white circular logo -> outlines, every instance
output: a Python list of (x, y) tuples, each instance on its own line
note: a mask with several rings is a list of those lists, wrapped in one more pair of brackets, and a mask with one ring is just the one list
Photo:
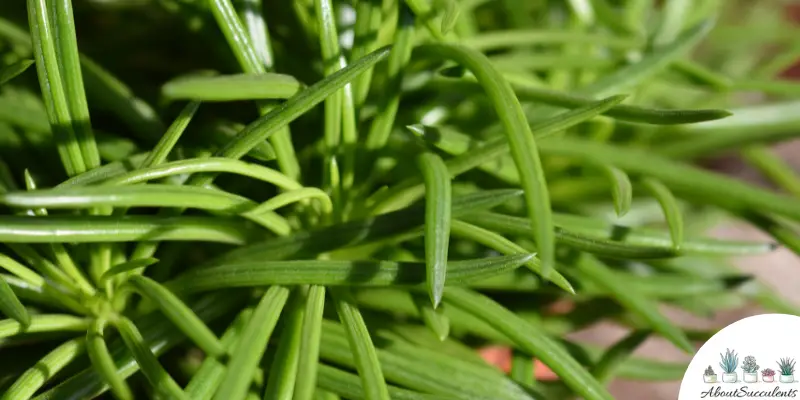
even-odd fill
[(736, 322), (719, 331), (701, 347), (690, 363), (682, 381), (679, 394), (679, 400), (688, 400), (722, 398), (800, 398), (800, 367), (796, 366), (800, 358), (800, 317), (783, 314), (765, 314), (746, 318)]

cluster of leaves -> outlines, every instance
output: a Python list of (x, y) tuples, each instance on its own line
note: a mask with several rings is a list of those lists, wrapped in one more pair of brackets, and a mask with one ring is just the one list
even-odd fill
[(746, 356), (743, 362), (742, 363), (742, 370), (747, 373), (757, 373), (758, 371), (759, 365), (758, 365), (754, 356)]
[(778, 362), (779, 369), (782, 375), (787, 376), (793, 375), (795, 368), (795, 360), (792, 358), (781, 358)]
[[(188, 0), (75, 2), (68, 0), (31, 0), (0, 4), (0, 243), (0, 296), (3, 399), (94, 398), (108, 392), (117, 398), (263, 399), (454, 399), (612, 398), (605, 386), (613, 378), (669, 380), (681, 378), (686, 366), (630, 356), (650, 336), (660, 336), (687, 352), (713, 332), (690, 330), (669, 321), (658, 308), (664, 304), (703, 316), (754, 301), (773, 311), (798, 314), (773, 291), (731, 267), (728, 257), (768, 253), (778, 244), (705, 238), (703, 231), (724, 217), (747, 221), (799, 254), (800, 181), (767, 146), (800, 133), (798, 85), (775, 79), (800, 53), (795, 29), (785, 23), (777, 1), (521, 0), (377, 0), (335, 1)], [(734, 150), (777, 185), (777, 190), (759, 188), (697, 166), (698, 159)], [(578, 342), (565, 336), (602, 320), (630, 328), (628, 336), (607, 349)], [(510, 374), (486, 365), (473, 349), (488, 343), (506, 344), (515, 351)], [(533, 382), (534, 357), (559, 376), (558, 382)], [(739, 94), (756, 92), (766, 104), (747, 105)], [(543, 311), (566, 300), (574, 306), (560, 315)]]
[(727, 348), (725, 354), (720, 354), (721, 360), (719, 364), (723, 371), (728, 374), (735, 373), (738, 363), (738, 355), (735, 351)]

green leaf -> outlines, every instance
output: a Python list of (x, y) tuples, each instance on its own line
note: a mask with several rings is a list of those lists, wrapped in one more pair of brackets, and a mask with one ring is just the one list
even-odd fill
[(265, 73), (261, 74), (237, 74), (214, 76), (189, 76), (174, 79), (165, 83), (162, 89), (162, 94), (169, 99), (177, 100), (209, 101), (214, 102), (273, 99), (287, 99), (298, 93), (305, 86), (292, 76), (274, 73)]
[(417, 164), (423, 175), (426, 189), (425, 216), (425, 242), (426, 280), (431, 301), (434, 309), (439, 305), (444, 288), (446, 278), (451, 218), (451, 183), (446, 166), (440, 157), (432, 153), (422, 153), (417, 160)]
[(667, 222), (673, 246), (678, 251), (682, 246), (684, 238), (684, 229), (683, 218), (677, 201), (671, 191), (659, 181), (654, 179), (646, 178), (641, 182), (647, 190), (654, 196), (661, 206)]
[(107, 185), (131, 185), (182, 174), (189, 174), (201, 172), (226, 172), (248, 177), (273, 184), (280, 188), (288, 190), (297, 190), (303, 188), (298, 182), (273, 169), (256, 164), (224, 158), (214, 157), (192, 159), (163, 163), (104, 178), (102, 184)]
[[(219, 359), (212, 357), (206, 357), (201, 365), (185, 388), (185, 391), (190, 398), (194, 400), (210, 400), (221, 383), (224, 377), (226, 366)], [(224, 347), (229, 350), (234, 348), (237, 344), (243, 330), (253, 311), (250, 307), (241, 311), (222, 336), (221, 341)]]
[(269, 339), (283, 309), (289, 295), (289, 289), (279, 286), (271, 286), (262, 297), (252, 315), (243, 330), (238, 344), (232, 352), (224, 378), (213, 399), (219, 400), (236, 399), (244, 397), (248, 390), (252, 379), (267, 346)]
[(614, 377), (614, 373), (619, 369), (621, 363), (631, 355), (649, 336), (651, 332), (639, 330), (631, 333), (612, 346), (604, 353), (602, 357), (591, 369), (592, 375), (602, 383), (608, 383)]
[(110, 388), (115, 397), (121, 400), (128, 400), (134, 398), (131, 390), (123, 378), (117, 374), (117, 368), (106, 344), (103, 332), (107, 322), (98, 319), (92, 323), (87, 332), (86, 340), (87, 352), (92, 365), (99, 375)]
[[(559, 232), (567, 232), (573, 235), (564, 236), (565, 240), (578, 239), (582, 236), (584, 240), (573, 240), (572, 244), (577, 248), (583, 244), (589, 245), (588, 241), (598, 240), (606, 245), (610, 241), (614, 241), (640, 247), (650, 247), (654, 254), (658, 253), (652, 248), (660, 248), (661, 254), (674, 254), (673, 244), (669, 234), (661, 231), (645, 228), (614, 225), (602, 220), (575, 215), (557, 213), (553, 216), (557, 227), (556, 233), (558, 238)], [(772, 243), (765, 243), (741, 241), (733, 241), (711, 238), (693, 238), (685, 240), (681, 248), (681, 254), (736, 255), (761, 254), (772, 251), (776, 246)], [(500, 233), (515, 235), (524, 235), (530, 223), (523, 218), (485, 211), (476, 211), (460, 218), (485, 228)], [(596, 246), (592, 248), (603, 249)]]
[(386, 400), (390, 399), (389, 393), (373, 343), (366, 325), (360, 312), (349, 292), (346, 288), (334, 288), (331, 293), (340, 320), (345, 329), (347, 340), (355, 362), (356, 370), (358, 371), (366, 398), (378, 400)]
[(293, 400), (297, 379), (300, 375), (298, 367), (301, 356), (306, 303), (307, 297), (305, 288), (295, 288), (290, 298), (286, 311), (283, 328), (280, 334), (277, 351), (270, 367), (267, 382), (267, 386), (264, 392), (264, 399), (287, 400)]
[[(211, 262), (212, 266), (234, 261), (263, 260), (280, 260), (290, 258), (305, 258), (338, 249), (385, 239), (407, 232), (424, 224), (424, 207), (418, 204), (402, 210), (307, 231), (298, 232), (290, 236), (253, 244), (230, 252)], [(502, 189), (500, 190), (486, 190), (454, 197), (452, 203), (452, 215), (456, 217), (477, 209), (493, 207), (520, 196), (521, 192), (515, 189)], [(0, 234), (3, 227), (0, 223)]]
[[(506, 400), (532, 399), (523, 390), (499, 371), (484, 364), (477, 364), (436, 351), (406, 343), (382, 333), (378, 333), (380, 348), (376, 350), (383, 373), (387, 380), (417, 391), (448, 397), (465, 398), (486, 398)], [(320, 353), (320, 357), (326, 361), (351, 368), (355, 367), (355, 359), (343, 326), (329, 321), (324, 321)], [(441, 374), (447, 374), (448, 380), (437, 379)]]
[(297, 367), (297, 374), (294, 391), (294, 399), (299, 400), (312, 400), (314, 389), (317, 385), (318, 371), (319, 350), (325, 299), (326, 287), (318, 285), (311, 285), (307, 292), (302, 325), (302, 337), (300, 343), (300, 355)]
[(443, 11), (442, 19), (441, 24), (441, 32), (445, 35), (451, 31), (452, 31), (456, 24), (460, 13), (460, 9), (458, 3), (454, 0), (441, 0)]
[(618, 217), (622, 217), (629, 211), (632, 200), (632, 186), (629, 178), (625, 172), (617, 168), (608, 166), (601, 166), (601, 170), (606, 176), (612, 185), (612, 196), (615, 211)]
[(473, 49), (456, 45), (430, 44), (417, 48), (420, 52), (430, 57), (452, 59), (470, 70), (482, 85), (490, 98), (504, 128), (511, 154), (519, 173), (521, 185), (525, 193), (527, 211), (531, 219), (532, 236), (537, 243), (542, 264), (542, 274), (546, 277), (550, 275), (555, 263), (555, 240), (553, 232), (552, 213), (548, 191), (536, 141), (519, 102), (510, 85), (494, 68), (484, 55)]
[[(164, 241), (197, 241), (216, 242), (241, 245), (248, 242), (256, 234), (252, 226), (231, 218), (209, 217), (178, 217), (164, 218), (156, 216), (128, 216), (118, 217), (80, 216), (38, 217), (0, 216), (0, 241), (7, 243), (78, 243), (111, 242)], [(19, 268), (19, 264), (15, 262), (13, 269), (8, 269), (7, 258), (0, 253), (0, 266), (34, 284), (41, 282), (43, 278), (27, 268), (23, 270)]]
[[(459, 220), (454, 220), (452, 226), (453, 234), (465, 238), (475, 241), (504, 254), (511, 256), (515, 254), (525, 254), (530, 252), (530, 251), (494, 232), (470, 224)], [(559, 273), (555, 272), (549, 277), (545, 278), (569, 293), (574, 294), (575, 292), (570, 282)], [(535, 257), (531, 257), (524, 265), (537, 274), (541, 275), (542, 270), (539, 262)], [(471, 217), (465, 216), (465, 220)]]
[[(81, 398), (95, 398), (109, 389), (93, 367), (89, 368), (77, 373), (55, 387), (36, 397), (36, 400), (46, 400), (61, 399), (71, 396)], [(157, 355), (162, 354), (185, 339), (181, 332), (172, 328), (170, 323), (159, 313), (152, 313), (143, 317), (136, 319), (136, 324), (141, 327), (141, 332), (146, 342), (150, 344), (150, 351)], [(242, 304), (242, 297), (235, 294), (221, 292), (204, 297), (193, 304), (192, 309), (206, 322), (210, 322), (235, 312)], [(117, 374), (125, 380), (139, 370), (139, 365), (123, 341), (117, 339), (108, 346), (117, 368)], [(82, 331), (89, 328), (83, 327)]]
[[(390, 136), (399, 107), (402, 90), (402, 84), (405, 66), (409, 63), (414, 45), (415, 23), (413, 15), (408, 8), (399, 5), (400, 11), (398, 18), (397, 28), (393, 40), (393, 47), (388, 57), (388, 65), (385, 72), (386, 89), (383, 94), (383, 106), (379, 110), (372, 122), (365, 144), (367, 150), (374, 151), (385, 146)], [(363, 3), (369, 2), (359, 2), (359, 6)]]
[(26, 71), (30, 66), (34, 64), (34, 60), (22, 60), (12, 64), (4, 67), (0, 69), (0, 85), (4, 84)]
[(22, 304), (4, 278), (0, 277), (0, 311), (7, 316), (15, 320), (24, 327), (30, 325), (31, 321), (30, 317), (24, 305)]
[(111, 268), (102, 275), (99, 280), (101, 283), (106, 281), (111, 278), (121, 273), (144, 268), (160, 261), (156, 258), (148, 257), (150, 258), (139, 259), (128, 261), (124, 263), (116, 265)]
[(603, 263), (584, 253), (577, 265), (584, 278), (601, 287), (618, 302), (629, 310), (635, 315), (643, 319), (655, 331), (661, 334), (679, 348), (687, 352), (693, 352), (694, 348), (682, 330), (667, 319), (660, 311), (656, 303), (620, 280)]
[[(192, 270), (167, 283), (165, 287), (182, 294), (236, 287), (253, 287), (269, 285), (286, 285), (309, 284), (333, 286), (381, 286), (394, 285), (411, 286), (426, 283), (425, 263), (415, 262), (327, 260), (311, 260), (269, 261), (261, 261), (239, 262)], [(461, 285), (493, 275), (512, 270), (532, 259), (532, 254), (517, 254), (506, 256), (447, 262), (448, 284)]]
[(25, 400), (29, 399), (51, 379), (83, 354), (85, 347), (82, 339), (73, 339), (62, 344), (52, 350), (39, 360), (30, 368), (23, 372), (6, 391), (1, 400)]
[[(509, 152), (509, 143), (501, 136), (489, 140), (483, 143), (477, 143), (476, 148), (470, 150), (469, 143), (453, 146), (457, 143), (449, 142), (447, 136), (428, 137), (426, 134), (425, 139), (451, 154), (457, 154), (458, 156), (448, 160), (446, 164), (452, 178), (485, 164)], [(623, 100), (625, 96), (613, 96), (578, 109), (556, 115), (532, 126), (531, 130), (543, 136), (561, 131), (587, 120), (609, 109)], [(399, 183), (385, 193), (373, 208), (376, 212), (391, 208), (396, 201), (407, 201), (422, 186), (421, 179), (410, 178)], [(447, 131), (440, 132), (446, 134)]]
[(210, 356), (215, 357), (220, 356), (225, 353), (225, 349), (216, 336), (199, 318), (196, 314), (177, 297), (166, 288), (149, 278), (142, 276), (130, 276), (127, 281), (135, 290), (154, 303), (165, 315), (173, 323)]
[(613, 399), (606, 389), (597, 381), (574, 359), (558, 344), (538, 328), (523, 320), (515, 314), (487, 297), (468, 290), (449, 287), (445, 294), (444, 301), (472, 314), (502, 333), (515, 343), (521, 350), (525, 351), (539, 359), (559, 376), (562, 381), (577, 394), (588, 400)]
[[(366, 400), (371, 398), (366, 396), (358, 376), (347, 372), (321, 363), (319, 366), (319, 383), (320, 387), (350, 399), (359, 400)], [(404, 400), (438, 400), (451, 399), (451, 397), (430, 395), (404, 389), (389, 385), (388, 390), (391, 399)]]
[(157, 393), (168, 398), (181, 399), (188, 399), (188, 397), (165, 369), (160, 364), (134, 323), (125, 317), (121, 317), (115, 324), (123, 340), (141, 369), (142, 372)]
[(49, 120), (57, 145), (60, 157), (68, 176), (72, 176), (83, 172), (87, 170), (81, 147), (75, 132), (59, 63), (56, 46), (58, 36), (50, 13), (45, 0), (27, 0), (30, 29), (39, 81)]
[(435, 310), (430, 303), (422, 300), (419, 296), (413, 296), (417, 307), (424, 323), (436, 336), (440, 341), (444, 341), (449, 335), (450, 326), (448, 318), (442, 311), (443, 306), (439, 306)]
[(701, 23), (687, 30), (669, 44), (645, 54), (641, 60), (624, 68), (618, 69), (611, 73), (580, 89), (579, 94), (595, 96), (605, 96), (632, 86), (641, 82), (657, 73), (679, 57), (683, 55), (706, 35), (715, 23), (712, 19)]
[(11, 206), (31, 208), (36, 207), (44, 207), (54, 209), (75, 209), (103, 207), (187, 207), (239, 214), (281, 235), (289, 234), (290, 228), (286, 220), (273, 212), (266, 211), (255, 215), (246, 213), (257, 206), (254, 202), (243, 197), (219, 190), (202, 187), (167, 185), (163, 184), (150, 184), (145, 188), (139, 185), (125, 186), (98, 186), (63, 189), (47, 189), (32, 191), (0, 194), (0, 203)]
[(617, 146), (565, 138), (543, 142), (540, 147), (543, 154), (593, 160), (615, 166), (631, 174), (645, 175), (659, 180), (676, 193), (702, 198), (708, 203), (730, 210), (759, 209), (772, 212), (796, 219), (800, 219), (800, 203), (787, 197), (758, 188), (735, 179), (663, 158), (643, 151), (629, 148), (622, 149)]
[(24, 333), (55, 332), (80, 332), (85, 331), (88, 327), (89, 321), (83, 318), (64, 314), (38, 314), (30, 316), (30, 323), (24, 326), (15, 320), (11, 319), (0, 320), (0, 338), (5, 338)]

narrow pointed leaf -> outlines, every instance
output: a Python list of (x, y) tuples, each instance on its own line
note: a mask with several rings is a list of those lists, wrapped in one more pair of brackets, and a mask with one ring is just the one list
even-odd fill
[(30, 66), (34, 64), (34, 60), (22, 60), (13, 64), (0, 68), (0, 85), (4, 84), (26, 71)]
[(672, 193), (667, 187), (657, 180), (649, 178), (645, 178), (642, 183), (647, 190), (656, 198), (662, 209), (669, 228), (673, 246), (677, 250), (681, 248), (684, 240), (684, 226), (680, 208), (676, 199)]
[[(226, 366), (220, 359), (212, 357), (206, 357), (200, 367), (192, 377), (190, 381), (184, 389), (188, 396), (193, 400), (210, 400), (223, 380), (226, 370)], [(226, 349), (231, 350), (237, 345), (243, 330), (253, 311), (250, 307), (241, 311), (222, 336), (221, 341), (223, 345)]]
[(285, 317), (285, 323), (281, 332), (277, 350), (267, 378), (267, 386), (264, 392), (263, 399), (292, 400), (294, 396), (295, 385), (298, 375), (298, 363), (301, 356), (301, 344), (303, 337), (303, 324), (305, 315), (306, 295), (305, 288), (296, 288), (289, 300)]
[(130, 388), (123, 378), (117, 374), (117, 368), (107, 346), (104, 336), (105, 321), (97, 320), (91, 324), (87, 333), (86, 340), (87, 352), (93, 367), (108, 386), (116, 398), (120, 400), (131, 400), (134, 398)]
[(591, 369), (592, 375), (602, 383), (608, 383), (614, 377), (614, 373), (619, 369), (621, 363), (631, 355), (649, 336), (651, 332), (639, 330), (633, 332), (610, 347), (598, 362)]
[(232, 353), (225, 376), (214, 397), (215, 400), (239, 399), (245, 396), (250, 386), (252, 379), (267, 346), (269, 339), (283, 309), (289, 295), (289, 289), (279, 286), (271, 286), (263, 296), (243, 331), (238, 344)]
[(578, 268), (586, 279), (601, 287), (618, 302), (648, 323), (653, 330), (661, 334), (676, 346), (687, 352), (695, 351), (694, 347), (689, 341), (684, 332), (665, 317), (658, 308), (657, 304), (620, 280), (603, 264), (588, 254), (584, 254), (578, 264)]
[[(294, 260), (292, 261), (264, 261), (240, 262), (193, 270), (184, 274), (172, 281), (166, 283), (166, 288), (182, 294), (236, 287), (254, 287), (270, 285), (288, 285), (309, 284), (335, 286), (381, 286), (394, 285), (411, 286), (426, 283), (425, 263), (415, 262), (324, 260)], [(447, 265), (450, 285), (464, 285), (470, 282), (512, 270), (531, 260), (533, 255), (523, 254), (468, 260), (450, 261)]]
[(444, 300), (449, 303), (479, 318), (509, 338), (521, 349), (533, 355), (539, 359), (559, 376), (567, 386), (586, 400), (613, 399), (607, 390), (596, 380), (554, 340), (545, 334), (539, 327), (533, 326), (512, 312), (487, 297), (468, 290), (453, 288), (447, 290)]
[(312, 400), (314, 389), (317, 385), (319, 353), (321, 330), (325, 301), (325, 297), (326, 287), (318, 285), (311, 285), (308, 290), (306, 297), (306, 301), (302, 326), (302, 336), (300, 344), (300, 357), (298, 361), (297, 374), (294, 391), (294, 399), (299, 400)]
[(175, 100), (185, 100), (219, 102), (224, 101), (258, 100), (271, 99), (286, 99), (295, 95), (303, 88), (303, 84), (292, 76), (288, 75), (272, 73), (262, 74), (239, 74), (212, 76), (195, 76), (178, 78), (165, 83), (162, 89), (162, 93), (165, 97)]
[(425, 252), (427, 284), (430, 298), (434, 308), (440, 303), (445, 284), (449, 244), (451, 216), (451, 199), (452, 195), (450, 178), (446, 166), (440, 157), (432, 153), (424, 153), (418, 157), (417, 163), (423, 175), (426, 189), (425, 222)]
[(615, 211), (618, 217), (622, 217), (629, 211), (632, 200), (632, 186), (629, 178), (625, 172), (617, 168), (606, 166), (602, 166), (601, 169), (612, 185), (612, 197)]
[(20, 375), (12, 385), (8, 387), (1, 400), (25, 400), (29, 399), (51, 379), (71, 363), (83, 354), (85, 347), (82, 339), (73, 339), (62, 344), (55, 348), (42, 358), (36, 362), (33, 366)]
[[(319, 383), (320, 387), (350, 399), (357, 400), (369, 400), (370, 398), (365, 396), (362, 385), (358, 376), (336, 368), (323, 364), (319, 365)], [(441, 400), (450, 399), (452, 397), (431, 395), (408, 390), (389, 385), (388, 390), (391, 399), (402, 400)]]
[(160, 395), (176, 399), (189, 399), (186, 395), (165, 369), (161, 366), (158, 360), (144, 340), (139, 330), (129, 319), (123, 317), (115, 324), (125, 344), (131, 352), (142, 372), (153, 387)]
[(15, 320), (11, 319), (0, 320), (0, 338), (4, 338), (23, 333), (56, 332), (78, 332), (85, 331), (88, 327), (89, 320), (71, 315), (51, 314), (38, 314), (30, 316), (30, 324), (24, 326)]
[[(530, 251), (494, 232), (459, 220), (454, 220), (452, 226), (453, 234), (465, 238), (475, 241), (504, 254), (510, 256), (517, 254), (525, 254), (530, 252)], [(561, 274), (557, 272), (553, 272), (550, 277), (546, 279), (570, 293), (575, 293), (574, 289), (567, 279)], [(523, 264), (537, 274), (541, 275), (542, 270), (539, 261), (534, 257), (530, 257), (530, 259)]]
[(418, 309), (424, 323), (435, 335), (440, 341), (444, 341), (449, 335), (450, 327), (448, 318), (442, 311), (443, 306), (439, 306), (435, 310), (430, 303), (424, 301), (418, 296), (414, 296), (415, 303)]
[(0, 277), (0, 311), (5, 315), (15, 320), (23, 326), (29, 326), (31, 321), (30, 317), (26, 309), (14, 293), (13, 291), (4, 278)]
[(103, 274), (100, 278), (101, 283), (121, 273), (126, 272), (137, 269), (146, 267), (155, 264), (160, 260), (150, 257), (149, 258), (132, 260), (124, 263), (120, 264), (114, 266)]
[(342, 288), (332, 289), (332, 295), (339, 318), (344, 326), (348, 342), (355, 361), (355, 365), (361, 380), (366, 398), (377, 400), (390, 400), (389, 394), (380, 363), (367, 327), (359, 310), (350, 295), (349, 290)]
[(129, 284), (138, 292), (151, 301), (182, 331), (210, 356), (216, 357), (226, 353), (224, 348), (214, 333), (175, 295), (166, 288), (149, 278), (142, 276), (131, 276), (128, 280)]

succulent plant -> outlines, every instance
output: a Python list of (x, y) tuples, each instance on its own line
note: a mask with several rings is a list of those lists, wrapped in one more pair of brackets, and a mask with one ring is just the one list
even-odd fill
[(756, 360), (754, 356), (746, 356), (742, 363), (741, 367), (744, 372), (749, 373), (757, 373), (759, 368), (759, 366), (756, 362)]
[(781, 372), (781, 375), (793, 375), (795, 370), (795, 360), (792, 358), (781, 358), (777, 363), (779, 367), (779, 371)]
[(722, 369), (724, 373), (731, 374), (729, 373), (734, 373), (737, 367), (738, 363), (738, 356), (735, 351), (730, 349), (726, 349), (724, 356), (722, 353), (720, 354), (721, 360), (719, 364)]
[(711, 376), (716, 375), (715, 372), (711, 366), (710, 365), (705, 369), (704, 374), (706, 376)]
[[(751, 276), (739, 273), (729, 257), (767, 254), (780, 244), (800, 254), (794, 226), (800, 219), (797, 176), (768, 146), (800, 133), (795, 85), (776, 78), (791, 64), (770, 49), (797, 49), (797, 32), (766, 1), (639, 1), (635, 7), (624, 1), (233, 0), (22, 0), (0, 2), (0, 296), (3, 400), (81, 398), (269, 399), (446, 397), (509, 400), (538, 398), (538, 387), (558, 389), (564, 398), (611, 399), (606, 383), (613, 378), (641, 378), (640, 370), (678, 371), (658, 379), (681, 379), (683, 371), (660, 361), (627, 356), (653, 334), (688, 352), (695, 349), (688, 332), (661, 313), (662, 304), (704, 316), (752, 300), (777, 313), (799, 314), (762, 282), (737, 291)], [(776, 184), (783, 193), (710, 169), (704, 159), (734, 152)], [(593, 346), (567, 335), (600, 321), (621, 322), (633, 332), (616, 346)], [(722, 217), (746, 222), (770, 234), (774, 241), (736, 241), (710, 237), (709, 228)], [(500, 342), (519, 355), (508, 372), (477, 366), (479, 349)], [(531, 388), (534, 358), (546, 364), (560, 379)], [(739, 359), (730, 351), (719, 365), (734, 371)], [(576, 307), (557, 316), (547, 311), (565, 301)], [(622, 358), (625, 368), (605, 368)]]
[(769, 368), (766, 368), (761, 371), (762, 376), (774, 376), (776, 372), (773, 370)]

